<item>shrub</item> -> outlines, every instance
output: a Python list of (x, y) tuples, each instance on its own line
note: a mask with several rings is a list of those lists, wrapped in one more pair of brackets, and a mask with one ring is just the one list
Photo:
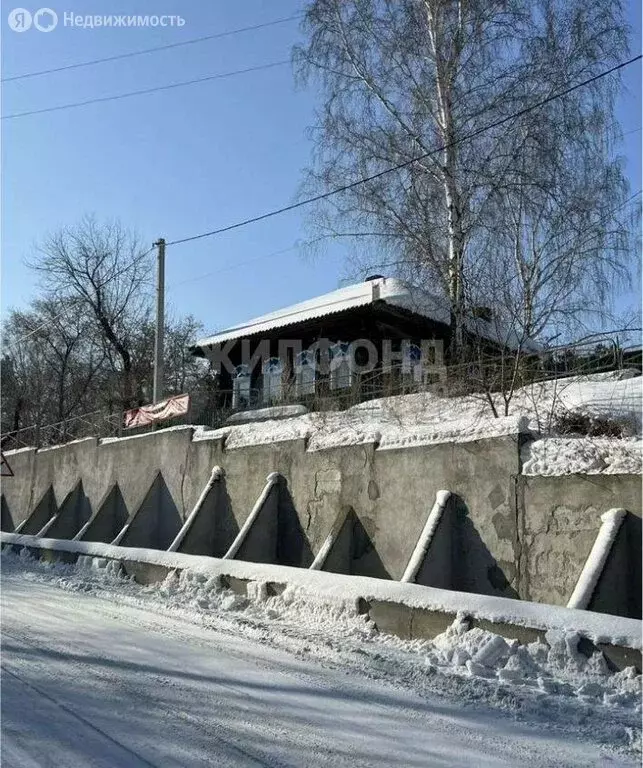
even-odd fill
[(605, 437), (622, 438), (632, 434), (632, 426), (627, 419), (621, 418), (592, 415), (578, 410), (570, 410), (557, 413), (553, 421), (553, 432), (562, 435), (580, 435), (594, 437)]

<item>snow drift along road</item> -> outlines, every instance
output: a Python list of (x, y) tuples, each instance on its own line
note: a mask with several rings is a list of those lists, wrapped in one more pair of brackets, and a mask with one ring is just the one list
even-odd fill
[[(475, 665), (487, 670), (506, 654), (506, 647), (481, 631), (464, 632), (456, 625), (432, 644), (406, 643), (375, 635), (362, 618), (348, 611), (298, 604), (296, 595), (268, 599), (258, 591), (253, 601), (211, 587), (189, 574), (156, 587), (142, 587), (109, 574), (60, 565), (50, 566), (3, 553), (2, 766), (21, 768), (25, 766), (235, 766), (239, 765), (462, 766), (561, 766), (637, 765), (631, 750), (640, 716), (639, 681), (622, 674), (621, 699), (605, 700), (605, 689), (611, 685), (600, 671), (566, 670), (565, 664), (579, 661), (564, 642), (558, 648), (561, 675), (543, 687), (512, 681), (475, 677)], [(471, 671), (452, 658), (456, 650), (464, 659), (468, 648)]]

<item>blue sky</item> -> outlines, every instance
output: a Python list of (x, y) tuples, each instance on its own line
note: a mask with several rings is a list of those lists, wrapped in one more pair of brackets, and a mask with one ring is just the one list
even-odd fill
[[(295, 88), (290, 65), (244, 75), (102, 104), (2, 122), (2, 310), (27, 304), (37, 291), (35, 277), (23, 263), (37, 241), (62, 226), (74, 223), (87, 211), (101, 218), (117, 217), (150, 244), (161, 235), (171, 240), (219, 227), (293, 201), (312, 148), (304, 132), (313, 121), (316, 94)], [(181, 314), (191, 312), (211, 331), (337, 287), (345, 272), (343, 247), (326, 245), (315, 259), (303, 258), (300, 250), (268, 256), (310, 238), (305, 211), (297, 211), (220, 236), (167, 249), (168, 304)], [(294, 14), (303, 8), (301, 0), (218, 2), (159, 0), (154, 3), (132, 0), (121, 5), (80, 0), (64, 6), (51, 5), (61, 18), (57, 28), (48, 34), (32, 29), (20, 35), (7, 29), (6, 16), (12, 6), (4, 5), (2, 24), (3, 77), (131, 51), (265, 22)], [(1, 98), (4, 115), (246, 68), (287, 59), (299, 33), (296, 20), (261, 30), (77, 70), (5, 84)], [(81, 29), (62, 26), (64, 11), (80, 14), (180, 14), (186, 21), (184, 27)], [(619, 101), (619, 115), (625, 132), (641, 126), (641, 69), (635, 64), (623, 75), (628, 91)], [(641, 131), (625, 136), (623, 151), (633, 192), (641, 187)], [(629, 5), (633, 54), (641, 49), (641, 8), (636, 0)], [(638, 303), (637, 290), (627, 301)]]

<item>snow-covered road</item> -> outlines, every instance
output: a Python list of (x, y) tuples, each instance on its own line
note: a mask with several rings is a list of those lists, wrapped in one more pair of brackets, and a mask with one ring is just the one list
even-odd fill
[(489, 708), (465, 707), (436, 695), (419, 695), (355, 671), (320, 663), (230, 631), (229, 626), (198, 626), (180, 615), (109, 599), (88, 592), (64, 590), (53, 578), (26, 578), (18, 567), (2, 568), (2, 768), (89, 766), (352, 766), (555, 766), (636, 765), (636, 760), (602, 756), (598, 746), (569, 732), (554, 733), (544, 724), (531, 728)]

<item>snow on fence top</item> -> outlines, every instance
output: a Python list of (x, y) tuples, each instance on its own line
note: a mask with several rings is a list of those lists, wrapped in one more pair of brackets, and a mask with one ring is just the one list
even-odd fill
[(462, 442), (527, 432), (551, 434), (551, 416), (574, 410), (598, 417), (623, 421), (631, 425), (632, 437), (621, 439), (608, 438), (548, 437), (527, 447), (523, 455), (525, 474), (566, 474), (579, 472), (628, 474), (641, 472), (641, 405), (643, 377), (621, 378), (618, 372), (530, 384), (517, 390), (510, 404), (510, 416), (495, 418), (483, 396), (444, 397), (428, 392), (372, 400), (342, 411), (315, 412), (289, 418), (232, 425), (216, 430), (205, 430), (195, 435), (195, 439), (224, 439), (227, 450), (287, 440), (307, 439), (309, 451), (376, 441), (381, 450), (450, 442)]
[[(305, 439), (309, 451), (374, 442), (383, 450), (440, 443), (464, 442), (527, 432), (540, 433), (547, 436), (525, 446), (522, 457), (524, 475), (557, 475), (577, 473), (601, 473), (632, 474), (641, 472), (641, 408), (643, 393), (643, 376), (624, 378), (622, 373), (611, 372), (534, 383), (516, 390), (510, 404), (510, 416), (495, 419), (488, 404), (481, 395), (446, 397), (427, 392), (371, 400), (342, 411), (314, 412), (280, 418), (230, 425), (217, 429), (187, 425), (180, 425), (155, 432), (121, 438), (102, 438), (100, 446), (121, 440), (146, 439), (171, 431), (192, 430), (192, 440), (224, 440), (226, 450), (283, 441)], [(633, 436), (626, 438), (557, 436), (550, 423), (553, 415), (574, 411), (605, 419), (615, 419), (629, 424)], [(497, 394), (497, 406), (502, 407)], [(6, 451), (9, 457), (16, 451)]]

